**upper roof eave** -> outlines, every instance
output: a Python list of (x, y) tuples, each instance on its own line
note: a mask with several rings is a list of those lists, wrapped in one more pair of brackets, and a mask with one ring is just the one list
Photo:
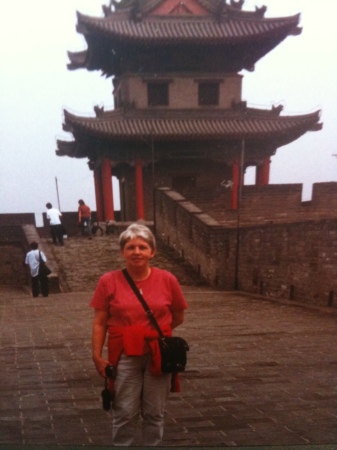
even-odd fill
[(248, 41), (254, 37), (266, 36), (272, 33), (284, 31), (288, 35), (298, 35), (301, 31), (298, 25), (300, 18), (299, 14), (287, 17), (275, 18), (233, 17), (227, 18), (222, 21), (215, 20), (213, 16), (151, 16), (141, 21), (134, 21), (124, 14), (115, 14), (102, 18), (88, 16), (77, 12), (78, 19), (77, 30), (85, 36), (97, 34), (106, 39), (119, 39), (136, 41), (169, 42), (207, 42), (211, 41), (224, 44), (237, 40)]

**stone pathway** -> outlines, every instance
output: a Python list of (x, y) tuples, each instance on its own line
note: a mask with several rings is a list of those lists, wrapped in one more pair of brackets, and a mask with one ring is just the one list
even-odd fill
[[(286, 303), (268, 301), (244, 294), (220, 292), (189, 286), (184, 288), (190, 307), (187, 311), (185, 323), (177, 330), (178, 334), (186, 338), (190, 345), (188, 368), (182, 376), (182, 393), (170, 395), (166, 419), (165, 446), (260, 448), (284, 448), (333, 450), (337, 448), (337, 382), (336, 311), (329, 309), (311, 309)], [(90, 338), (93, 313), (87, 305), (93, 291), (53, 294), (47, 298), (32, 299), (27, 289), (0, 288), (0, 378), (0, 447), (4, 449), (29, 448), (33, 449), (86, 448), (91, 449), (111, 445), (111, 416), (101, 409), (100, 393), (104, 384), (94, 369), (90, 353)]]

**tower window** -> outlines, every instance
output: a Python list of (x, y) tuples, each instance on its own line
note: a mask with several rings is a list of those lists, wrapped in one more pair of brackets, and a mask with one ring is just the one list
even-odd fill
[(148, 97), (148, 106), (168, 106), (169, 104), (169, 91), (168, 87), (170, 85), (166, 82), (159, 82), (153, 83), (149, 82), (147, 85)]
[(219, 105), (219, 83), (217, 82), (200, 82), (198, 86), (198, 102), (200, 106), (207, 106), (211, 105), (215, 106)]

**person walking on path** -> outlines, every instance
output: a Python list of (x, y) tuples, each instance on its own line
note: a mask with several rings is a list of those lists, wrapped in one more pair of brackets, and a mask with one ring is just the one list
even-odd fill
[(62, 213), (56, 208), (53, 208), (51, 203), (48, 202), (46, 205), (47, 211), (46, 216), (49, 221), (50, 225), (50, 229), (51, 235), (54, 245), (58, 244), (62, 246), (64, 245), (63, 236), (63, 226), (62, 226), (60, 218), (62, 217)]
[[(153, 353), (158, 334), (120, 269), (102, 275), (99, 281), (90, 304), (95, 310), (92, 335), (92, 356), (97, 371), (102, 377), (106, 377), (105, 368), (109, 365), (114, 367), (114, 379), (109, 380), (109, 387), (113, 397), (112, 410), (113, 415), (112, 436), (114, 446), (129, 446), (133, 445), (156, 446), (161, 444), (163, 436), (165, 406), (169, 391), (179, 392), (179, 383), (176, 375), (164, 374), (156, 368), (156, 360), (160, 355)], [(187, 304), (177, 279), (169, 272), (149, 265), (156, 252), (156, 245), (154, 236), (146, 226), (137, 223), (129, 226), (119, 237), (120, 250), (125, 262), (127, 271), (146, 300), (164, 334), (171, 335), (172, 329), (183, 323)], [(102, 356), (106, 333), (108, 333), (108, 359)], [(137, 433), (141, 423), (142, 429), (142, 444), (137, 439)]]
[(86, 205), (84, 201), (81, 199), (77, 201), (79, 205), (78, 208), (78, 222), (80, 227), (81, 225), (82, 229), (82, 233), (83, 235), (87, 235), (90, 240), (92, 238), (91, 221), (91, 211), (88, 205)]
[(25, 263), (30, 268), (31, 280), (32, 293), (33, 297), (38, 297), (40, 292), (42, 293), (43, 297), (48, 297), (49, 293), (49, 281), (47, 276), (39, 273), (40, 261), (40, 257), (45, 263), (47, 260), (45, 254), (41, 251), (38, 250), (38, 243), (33, 241), (30, 245), (31, 250), (26, 254)]

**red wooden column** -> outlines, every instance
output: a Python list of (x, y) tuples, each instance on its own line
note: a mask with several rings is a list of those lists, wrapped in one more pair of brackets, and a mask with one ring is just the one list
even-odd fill
[(271, 162), (269, 157), (267, 158), (265, 158), (263, 162), (263, 185), (267, 185), (269, 184), (270, 172), (270, 164)]
[(256, 166), (256, 172), (255, 181), (255, 185), (260, 186), (262, 186), (263, 185), (262, 178), (263, 167), (262, 164), (260, 164)]
[(99, 167), (94, 169), (94, 179), (95, 193), (96, 205), (97, 221), (102, 222), (104, 219), (103, 196), (102, 185), (102, 179), (101, 168)]
[(233, 210), (237, 210), (238, 208), (238, 199), (239, 191), (240, 177), (240, 173), (239, 162), (234, 162), (232, 168), (232, 191), (231, 202), (231, 206)]
[(144, 203), (143, 182), (143, 175), (142, 164), (141, 160), (137, 159), (135, 163), (136, 188), (136, 197), (137, 215), (137, 219), (140, 220), (145, 218), (144, 209)]
[(103, 200), (104, 216), (104, 220), (108, 221), (109, 220), (114, 220), (114, 206), (113, 202), (112, 181), (112, 174), (110, 160), (103, 158), (101, 166), (102, 184)]
[(256, 169), (256, 185), (261, 186), (268, 185), (269, 183), (270, 169), (270, 159), (269, 157), (264, 159), (262, 165), (257, 166)]

